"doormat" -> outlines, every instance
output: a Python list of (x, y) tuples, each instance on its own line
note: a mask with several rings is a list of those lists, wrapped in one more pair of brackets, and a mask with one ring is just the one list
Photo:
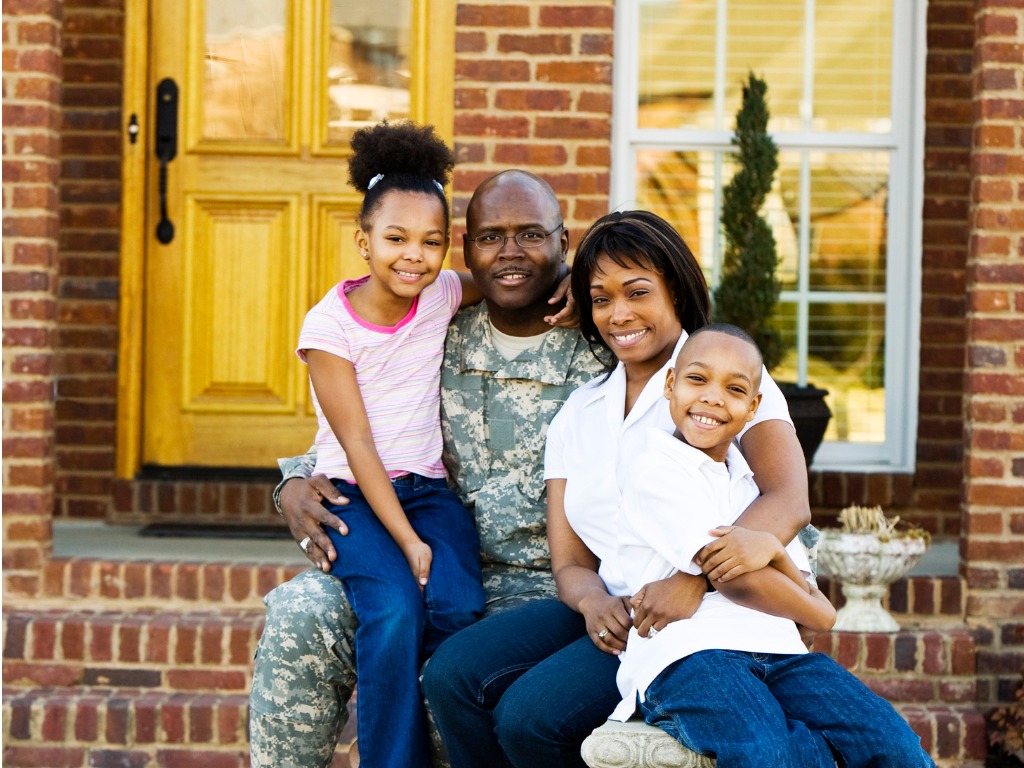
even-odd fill
[(144, 526), (139, 532), (139, 536), (177, 538), (206, 538), (279, 540), (292, 540), (291, 534), (287, 526), (263, 525), (229, 525), (217, 524), (209, 525), (199, 524), (155, 523)]

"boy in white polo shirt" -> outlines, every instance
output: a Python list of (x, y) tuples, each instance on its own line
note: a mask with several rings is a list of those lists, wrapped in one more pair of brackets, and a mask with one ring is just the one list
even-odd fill
[[(876, 766), (911, 768), (934, 765), (911, 729), (892, 707), (825, 654), (806, 652), (797, 624), (818, 632), (830, 630), (836, 613), (823, 594), (807, 582), (807, 557), (798, 541), (785, 548), (772, 534), (755, 534), (771, 554), (769, 566), (724, 583), (715, 583), (694, 615), (642, 637), (632, 628), (616, 679), (623, 699), (611, 718), (626, 721), (638, 706), (646, 721), (661, 728), (693, 751), (716, 758), (718, 768), (757, 765), (798, 768)], [(665, 382), (675, 434), (652, 430), (645, 450), (628, 460), (623, 489), (624, 531), (618, 557), (632, 593), (677, 571), (701, 574), (695, 555), (717, 535), (727, 535), (732, 523), (759, 494), (752, 475), (733, 440), (758, 409), (762, 359), (752, 339), (738, 327), (722, 324), (705, 326), (689, 336)]]

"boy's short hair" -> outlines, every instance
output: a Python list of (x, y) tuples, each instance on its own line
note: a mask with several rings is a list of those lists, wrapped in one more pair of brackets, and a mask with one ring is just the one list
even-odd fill
[(760, 350), (751, 335), (741, 328), (732, 324), (726, 323), (712, 323), (699, 327), (688, 335), (690, 339), (704, 332), (716, 332), (735, 337), (748, 343), (754, 349), (757, 354), (759, 362), (763, 365), (763, 358)]

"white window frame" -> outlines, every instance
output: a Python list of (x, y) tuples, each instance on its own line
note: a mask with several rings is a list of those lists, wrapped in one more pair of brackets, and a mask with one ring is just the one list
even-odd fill
[[(817, 452), (813, 466), (814, 470), (912, 472), (915, 468), (918, 409), (921, 287), (926, 26), (927, 0), (893, 0), (892, 86), (891, 91), (892, 132), (885, 134), (783, 132), (772, 134), (780, 152), (802, 150), (883, 150), (891, 153), (888, 195), (886, 289), (880, 300), (885, 301), (885, 440), (881, 443), (824, 442)], [(642, 129), (638, 127), (639, 46), (637, 37), (639, 0), (617, 0), (615, 4), (615, 37), (611, 201), (612, 210), (635, 207), (637, 151), (649, 149), (731, 151), (732, 119), (716, 121), (727, 128), (721, 131)], [(798, 302), (798, 351), (800, 380), (805, 382), (807, 365), (807, 305), (798, 301), (802, 296), (823, 296), (807, 289), (808, 238), (800, 234), (800, 284), (795, 291), (783, 291), (779, 300)], [(720, 266), (720, 238), (716, 228), (712, 282), (717, 283)], [(863, 300), (840, 292), (827, 292), (827, 298), (834, 301)], [(723, 110), (724, 83), (715, 86), (717, 112)], [(717, 77), (723, 78), (724, 46), (719, 44)], [(721, 189), (714, 190), (715, 222), (719, 220)], [(806, 71), (804, 91), (813, 91), (813, 71)], [(721, 19), (728, 0), (718, 0)], [(805, 0), (810, 19), (815, 0)], [(813, 34), (813, 24), (808, 24), (807, 39)], [(810, 203), (803, 199), (801, 217)]]

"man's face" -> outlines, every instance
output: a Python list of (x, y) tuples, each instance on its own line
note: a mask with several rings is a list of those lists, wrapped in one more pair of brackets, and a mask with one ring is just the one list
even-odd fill
[[(510, 176), (500, 178), (498, 182), (476, 195), (467, 214), (468, 231), (464, 241), (465, 260), (487, 301), (504, 309), (519, 309), (546, 304), (555, 286), (568, 250), (568, 236), (562, 225), (561, 212), (556, 203), (533, 181), (527, 177)], [(515, 236), (525, 232), (546, 234), (556, 230), (535, 246), (522, 246), (516, 242)], [(479, 247), (474, 240), (490, 235), (498, 243), (506, 237), (504, 244), (490, 250)]]

